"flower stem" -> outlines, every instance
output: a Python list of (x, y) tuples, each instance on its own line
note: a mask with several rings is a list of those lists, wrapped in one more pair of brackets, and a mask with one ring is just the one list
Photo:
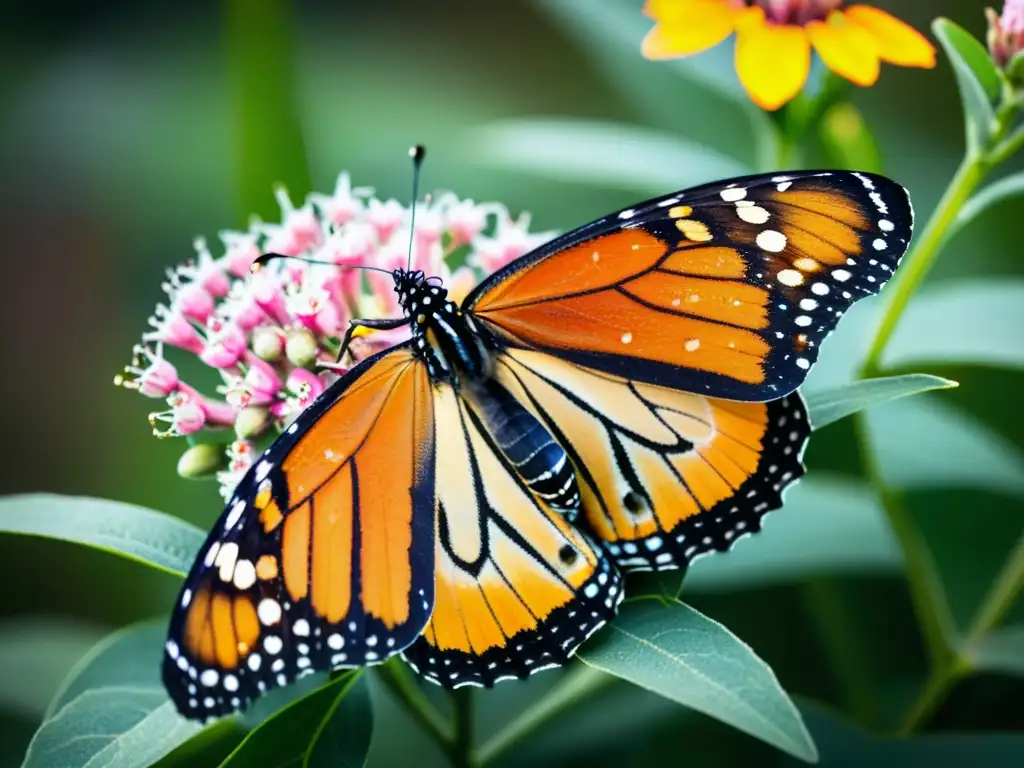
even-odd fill
[(968, 630), (967, 643), (975, 641), (999, 623), (1024, 588), (1024, 536), (1021, 536), (976, 613)]
[(964, 158), (906, 261), (889, 290), (883, 294), (884, 302), (881, 321), (871, 347), (860, 368), (860, 378), (868, 378), (877, 375), (880, 369), (882, 355), (912, 297), (932, 267), (949, 230), (961, 208), (983, 179), (990, 165), (985, 159), (969, 152)]
[(477, 766), (484, 766), (492, 762), (560, 714), (566, 711), (579, 701), (589, 696), (614, 681), (613, 677), (582, 664), (578, 664), (568, 672), (556, 686), (521, 715), (485, 743), (477, 753)]
[(453, 703), (453, 740), (449, 752), (454, 768), (472, 768), (477, 765), (473, 754), (472, 745), (473, 726), (474, 718), (472, 692), (471, 688), (463, 687), (452, 691), (451, 696)]

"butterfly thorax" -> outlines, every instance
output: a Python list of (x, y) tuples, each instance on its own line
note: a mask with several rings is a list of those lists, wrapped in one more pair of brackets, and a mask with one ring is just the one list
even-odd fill
[(410, 322), (414, 350), (427, 364), (431, 377), (435, 379), (458, 381), (463, 378), (482, 382), (489, 377), (492, 369), (491, 356), (484, 337), (471, 325), (472, 321), (459, 306), (448, 298), (448, 292), (438, 276), (426, 277), (422, 271), (407, 271), (399, 269), (393, 272), (396, 292), (403, 312)]

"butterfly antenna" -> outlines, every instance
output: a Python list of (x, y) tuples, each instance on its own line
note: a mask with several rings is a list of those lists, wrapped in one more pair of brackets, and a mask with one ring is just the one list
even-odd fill
[(304, 257), (287, 255), (275, 253), (266, 253), (256, 258), (253, 262), (250, 268), (250, 272), (254, 273), (258, 271), (271, 261), (277, 259), (285, 259), (303, 262), (310, 264), (331, 266), (340, 269), (356, 269), (381, 272), (390, 275), (390, 271), (382, 268), (360, 265), (341, 265), (328, 261), (312, 259)]
[(410, 235), (407, 264), (407, 271), (411, 270), (411, 266), (415, 228), (415, 219), (421, 166), (424, 159), (426, 150), (423, 145), (415, 145), (408, 150), (413, 162), (413, 176), (412, 191)]

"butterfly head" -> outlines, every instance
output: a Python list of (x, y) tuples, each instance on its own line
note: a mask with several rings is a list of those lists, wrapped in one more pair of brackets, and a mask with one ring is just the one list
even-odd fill
[(439, 277), (426, 277), (424, 272), (420, 270), (407, 271), (399, 268), (392, 272), (396, 291), (400, 305), (405, 315), (411, 319), (414, 328), (428, 326), (433, 316), (448, 307), (447, 292)]

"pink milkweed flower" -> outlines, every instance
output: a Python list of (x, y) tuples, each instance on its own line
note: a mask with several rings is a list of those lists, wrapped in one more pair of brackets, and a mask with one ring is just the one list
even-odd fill
[(146, 397), (157, 398), (165, 398), (177, 390), (179, 382), (177, 371), (173, 365), (163, 358), (162, 344), (157, 344), (154, 350), (145, 345), (136, 345), (133, 349), (133, 360), (131, 365), (125, 367), (124, 374), (115, 376), (115, 384), (138, 391)]
[(364, 209), (363, 198), (372, 195), (372, 189), (365, 187), (352, 189), (349, 173), (341, 172), (338, 177), (333, 195), (311, 194), (310, 199), (323, 212), (330, 223), (336, 226), (344, 225), (356, 218)]
[(529, 233), (531, 217), (526, 213), (521, 214), (518, 220), (514, 220), (506, 213), (498, 217), (498, 225), (496, 233), (492, 237), (480, 236), (473, 242), (474, 252), (470, 257), (470, 263), (486, 273), (490, 273), (548, 241), (554, 236), (555, 232)]
[(1001, 68), (1005, 68), (1013, 57), (1024, 51), (1024, 0), (1006, 0), (1001, 17), (993, 9), (987, 8), (985, 12), (988, 22), (987, 42), (989, 50), (994, 62)]
[[(331, 266), (405, 268), (409, 260), (411, 210), (394, 200), (381, 201), (367, 188), (355, 188), (343, 173), (332, 196), (312, 195), (297, 209), (280, 189), (282, 221), (277, 224), (253, 221), (246, 232), (220, 231), (221, 254), (202, 239), (195, 241), (196, 258), (169, 271), (165, 286), (170, 300), (157, 306), (131, 363), (116, 381), (147, 396), (167, 399), (167, 410), (151, 415), (157, 434), (164, 436), (190, 435), (204, 429), (232, 429), (240, 439), (227, 448), (228, 468), (217, 475), (221, 492), (228, 497), (257, 454), (329, 385), (362, 359), (407, 340), (409, 327), (383, 331), (360, 330), (339, 362), (338, 349), (350, 317), (394, 317), (399, 310), (390, 275)], [(480, 268), (493, 271), (551, 236), (529, 232), (529, 216), (512, 219), (503, 205), (462, 200), (450, 193), (440, 193), (418, 204), (411, 267), (444, 279), (454, 300), (461, 300), (480, 276)], [(214, 370), (206, 369), (223, 399), (206, 397), (179, 377), (185, 368), (165, 359), (165, 354), (197, 356)], [(253, 274), (251, 264), (263, 253), (277, 251), (329, 262), (327, 267), (273, 259)]]
[(383, 243), (388, 242), (406, 217), (406, 209), (396, 199), (390, 199), (385, 202), (370, 198), (366, 217), (366, 221), (372, 225), (377, 232), (379, 242)]
[(221, 321), (213, 318), (210, 323), (206, 346), (199, 356), (202, 361), (212, 367), (221, 369), (234, 367), (243, 356), (247, 348), (247, 338), (245, 333), (234, 321)]
[(170, 309), (163, 305), (158, 305), (148, 322), (155, 329), (141, 335), (144, 342), (160, 342), (183, 349), (198, 355), (204, 349), (204, 344), (196, 329), (180, 311)]
[(275, 190), (275, 195), (281, 208), (283, 221), (282, 225), (265, 225), (264, 229), (267, 237), (265, 251), (294, 256), (318, 247), (324, 238), (321, 224), (316, 216), (311, 202), (296, 210), (293, 205), (285, 188), (279, 185)]
[(256, 258), (260, 256), (262, 252), (257, 244), (258, 240), (257, 236), (251, 233), (244, 233), (224, 231), (219, 234), (226, 248), (225, 254), (222, 260), (228, 272), (236, 277), (244, 278), (249, 275), (251, 267)]
[(206, 242), (205, 238), (199, 237), (193, 242), (197, 255), (195, 264), (184, 264), (179, 270), (181, 274), (200, 286), (213, 298), (223, 298), (229, 291), (232, 283), (225, 271), (224, 265), (214, 260)]

